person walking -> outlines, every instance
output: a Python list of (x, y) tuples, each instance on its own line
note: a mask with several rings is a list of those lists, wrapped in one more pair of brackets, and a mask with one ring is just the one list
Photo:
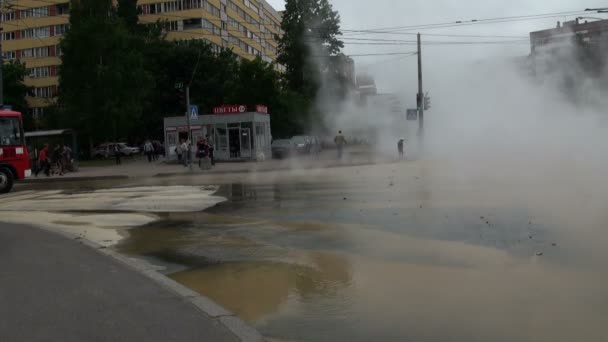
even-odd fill
[(185, 167), (187, 167), (190, 161), (190, 143), (189, 141), (183, 140), (181, 147), (183, 155), (182, 158), (184, 166)]
[(183, 150), (182, 149), (183, 140), (181, 140), (177, 145), (175, 149), (175, 153), (177, 154), (178, 159), (178, 163), (182, 163)]
[(213, 166), (215, 165), (214, 154), (214, 147), (212, 141), (209, 136), (208, 134), (207, 137), (207, 143), (209, 151), (209, 156), (211, 164), (211, 166)]
[(119, 147), (118, 144), (114, 144), (113, 147), (114, 156), (115, 156), (116, 165), (121, 165), (121, 152)]
[[(205, 169), (207, 169), (208, 164), (209, 148), (207, 143), (205, 139), (201, 137), (198, 141), (197, 144), (197, 156), (199, 160), (198, 162), (199, 166), (202, 169), (205, 165)], [(203, 165), (203, 160), (205, 164)]]
[(146, 155), (148, 159), (149, 163), (151, 163), (154, 159), (153, 155), (154, 153), (154, 147), (150, 141), (148, 139), (144, 145), (144, 152)]
[(402, 160), (404, 159), (404, 139), (400, 139), (398, 142), (397, 146), (398, 146), (399, 159)]
[(345, 138), (342, 133), (342, 131), (338, 131), (338, 135), (335, 137), (334, 141), (337, 147), (338, 155), (338, 159), (342, 159), (344, 145), (348, 144)]
[(49, 145), (45, 144), (41, 151), (39, 153), (38, 158), (38, 162), (39, 166), (36, 170), (35, 174), (36, 178), (41, 171), (49, 177), (50, 175), (50, 165), (48, 155)]
[(65, 175), (64, 174), (63, 169), (63, 162), (62, 158), (63, 158), (61, 146), (60, 145), (56, 145), (51, 155), (51, 162), (52, 166), (54, 166), (56, 171), (55, 172), (61, 176)]

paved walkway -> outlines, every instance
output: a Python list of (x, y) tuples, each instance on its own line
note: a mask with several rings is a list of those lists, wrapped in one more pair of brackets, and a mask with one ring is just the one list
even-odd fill
[[(269, 160), (262, 162), (241, 162), (217, 163), (213, 169), (204, 171), (198, 168), (197, 160), (193, 166), (194, 174), (216, 174), (261, 172), (298, 169), (309, 169), (359, 165), (363, 165), (378, 162), (388, 162), (389, 158), (376, 156), (368, 151), (354, 150), (346, 154), (344, 160), (336, 160), (335, 151), (327, 150), (316, 158), (305, 156), (283, 160)], [(81, 168), (79, 172), (69, 173), (64, 176), (54, 176), (50, 178), (43, 176), (28, 179), (24, 182), (38, 182), (85, 179), (112, 178), (145, 177), (172, 175), (191, 174), (190, 169), (174, 162), (168, 164), (165, 160), (149, 163), (145, 159), (132, 160), (117, 166), (85, 167)]]
[(190, 302), (111, 257), (106, 256), (79, 242), (39, 229), (0, 223), (0, 337), (0, 341), (222, 341), (239, 341), (237, 337), (216, 319), (206, 316)]

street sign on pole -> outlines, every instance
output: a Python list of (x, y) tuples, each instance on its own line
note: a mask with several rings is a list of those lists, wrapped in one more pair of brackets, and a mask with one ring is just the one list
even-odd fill
[(199, 111), (198, 105), (190, 105), (189, 108), (188, 113), (190, 120), (196, 120), (198, 119)]
[(407, 109), (406, 116), (407, 120), (412, 121), (414, 121), (418, 119), (418, 110), (416, 109)]

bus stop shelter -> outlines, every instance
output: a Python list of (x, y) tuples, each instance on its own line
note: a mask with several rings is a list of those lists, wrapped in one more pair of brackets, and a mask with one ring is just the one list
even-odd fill
[(56, 130), (48, 130), (27, 132), (24, 134), (27, 146), (31, 157), (37, 159), (38, 151), (42, 148), (44, 144), (48, 144), (51, 149), (56, 145), (65, 145), (71, 147), (74, 157), (79, 155), (78, 151), (77, 136), (76, 132), (71, 129), (58, 129)]
[[(191, 120), (190, 125), (194, 148), (199, 138), (207, 138), (212, 144), (214, 148), (214, 158), (219, 161), (259, 161), (271, 157), (271, 146), (272, 138), (270, 124), (270, 116), (267, 111), (267, 107), (259, 105), (255, 107), (254, 111), (248, 111), (245, 105), (222, 105), (214, 108), (213, 114), (201, 115)], [(189, 138), (187, 120), (184, 115), (179, 117), (168, 117), (164, 119), (165, 144), (166, 154), (169, 159), (178, 159), (175, 150), (180, 141), (185, 141)]]

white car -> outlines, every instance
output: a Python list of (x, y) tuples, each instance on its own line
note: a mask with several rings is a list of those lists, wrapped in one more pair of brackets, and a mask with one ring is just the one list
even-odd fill
[(129, 146), (125, 143), (107, 143), (99, 145), (94, 151), (93, 157), (98, 158), (107, 158), (114, 155), (115, 145), (118, 145), (118, 149), (123, 156), (130, 156), (135, 155), (140, 153), (140, 149), (137, 147), (133, 147)]

